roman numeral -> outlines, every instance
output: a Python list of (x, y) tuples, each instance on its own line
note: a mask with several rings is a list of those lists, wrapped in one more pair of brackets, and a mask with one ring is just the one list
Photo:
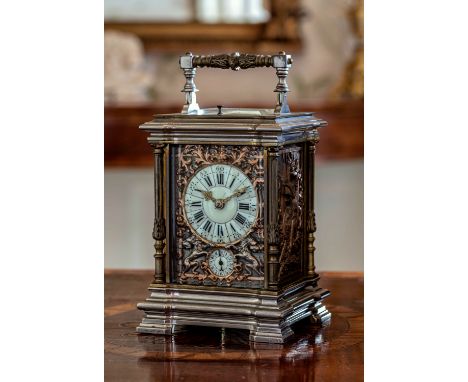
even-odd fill
[(229, 186), (229, 188), (231, 188), (236, 179), (234, 176)]
[(217, 184), (220, 185), (224, 185), (224, 173), (218, 173), (216, 174), (217, 180)]
[(192, 206), (197, 206), (201, 207), (202, 206), (201, 201), (195, 201), (190, 204)]
[(208, 176), (204, 178), (203, 178), (205, 182), (206, 182), (209, 187), (212, 187), (213, 185), (213, 184), (209, 176)]
[(246, 222), (246, 218), (242, 215), (238, 213), (235, 218), (236, 221), (242, 225)]
[(238, 233), (237, 232), (235, 228), (232, 224), (233, 223), (229, 223), (231, 228), (234, 233)]
[(194, 215), (194, 219), (195, 219), (197, 223), (201, 221), (201, 219), (202, 221), (204, 217), (204, 213), (203, 210), (201, 210), (197, 211)]
[(203, 228), (206, 232), (210, 233), (213, 226), (213, 223), (209, 220), (207, 220), (204, 225)]
[(247, 203), (239, 203), (239, 209), (246, 210), (248, 211), (249, 209), (249, 204)]
[(221, 225), (218, 225), (217, 228), (217, 235), (219, 236), (223, 236), (224, 234), (223, 229)]

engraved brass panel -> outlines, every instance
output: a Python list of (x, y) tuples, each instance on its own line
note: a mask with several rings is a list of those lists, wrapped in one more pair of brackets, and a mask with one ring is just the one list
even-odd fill
[(278, 280), (278, 284), (283, 284), (295, 278), (301, 277), (302, 273), (303, 248), (304, 185), (303, 162), (302, 158), (303, 152), (302, 147), (297, 145), (289, 145), (280, 151), (279, 174), (279, 226), (280, 250)]
[[(176, 150), (175, 165), (176, 190), (175, 195), (175, 220), (176, 232), (173, 282), (192, 285), (228, 286), (247, 288), (262, 288), (264, 279), (264, 220), (263, 216), (264, 200), (264, 179), (263, 148), (254, 146), (210, 145), (179, 145)], [(208, 243), (192, 231), (184, 215), (184, 193), (190, 179), (200, 168), (210, 165), (222, 163), (235, 166), (241, 169), (250, 180), (257, 194), (258, 202), (258, 215), (256, 221), (247, 235), (236, 242), (221, 246), (217, 244)], [(207, 260), (209, 254), (214, 248), (223, 247), (229, 249), (235, 257), (234, 271), (226, 277), (221, 277), (211, 272)]]

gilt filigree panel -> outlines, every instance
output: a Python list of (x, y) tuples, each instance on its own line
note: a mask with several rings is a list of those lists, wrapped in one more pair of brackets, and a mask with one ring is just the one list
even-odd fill
[(279, 230), (280, 246), (279, 269), (278, 278), (280, 283), (288, 281), (295, 277), (300, 277), (302, 271), (303, 257), (303, 222), (304, 200), (304, 178), (302, 160), (302, 150), (300, 146), (296, 145), (290, 145), (280, 151), (279, 173)]
[[(254, 146), (214, 145), (181, 145), (176, 147), (174, 158), (176, 186), (175, 193), (175, 235), (173, 267), (173, 281), (183, 284), (198, 285), (229, 286), (251, 288), (258, 288), (263, 286), (264, 274), (264, 220), (263, 216), (264, 204), (264, 169), (263, 148)], [(234, 270), (228, 277), (221, 277), (212, 273), (208, 264), (208, 255), (218, 247), (203, 240), (192, 232), (184, 215), (183, 195), (190, 178), (202, 167), (221, 163), (236, 166), (250, 179), (257, 194), (258, 202), (258, 218), (248, 234), (238, 242), (224, 246), (235, 255)]]

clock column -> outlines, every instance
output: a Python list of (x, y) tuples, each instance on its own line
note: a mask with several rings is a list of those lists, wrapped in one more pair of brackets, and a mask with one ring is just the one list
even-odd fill
[(155, 259), (154, 284), (161, 284), (165, 282), (165, 271), (164, 266), (165, 258), (165, 254), (164, 250), (165, 246), (166, 231), (165, 227), (164, 210), (163, 169), (163, 158), (165, 145), (153, 143), (150, 143), (154, 151), (154, 220), (153, 232), (152, 235), (155, 241), (154, 245), (155, 251), (154, 257)]
[(278, 216), (278, 171), (279, 151), (277, 147), (268, 148), (267, 171), (267, 221), (267, 236), (268, 244), (267, 257), (268, 265), (267, 269), (268, 275), (268, 288), (277, 289), (278, 283), (279, 257), (279, 239)]
[(308, 179), (307, 186), (307, 219), (306, 223), (307, 235), (307, 243), (308, 265), (307, 274), (310, 278), (316, 276), (314, 255), (315, 251), (314, 243), (315, 239), (316, 226), (314, 206), (314, 190), (315, 184), (314, 180), (315, 174), (315, 152), (316, 144), (318, 141), (318, 136), (314, 135), (307, 142), (307, 175)]

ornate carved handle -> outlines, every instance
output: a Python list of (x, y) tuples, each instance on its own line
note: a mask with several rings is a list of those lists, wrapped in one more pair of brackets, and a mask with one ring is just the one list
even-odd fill
[(291, 57), (284, 52), (280, 52), (276, 55), (264, 55), (242, 54), (236, 52), (232, 54), (228, 54), (200, 56), (188, 52), (186, 55), (180, 57), (179, 63), (184, 72), (186, 78), (186, 82), (182, 92), (186, 93), (186, 102), (181, 113), (192, 114), (198, 114), (199, 107), (196, 101), (196, 93), (198, 90), (194, 82), (194, 78), (196, 73), (196, 68), (206, 67), (237, 70), (259, 67), (274, 67), (278, 78), (278, 82), (274, 91), (278, 93), (277, 100), (277, 104), (275, 108), (275, 113), (289, 113), (290, 111), (287, 101), (286, 95), (289, 90), (286, 80), (288, 73), (293, 61)]
[(237, 70), (258, 67), (268, 67), (273, 66), (273, 57), (269, 55), (240, 54), (238, 52), (231, 54), (212, 55), (206, 56), (193, 56), (192, 62), (194, 67), (207, 67)]

